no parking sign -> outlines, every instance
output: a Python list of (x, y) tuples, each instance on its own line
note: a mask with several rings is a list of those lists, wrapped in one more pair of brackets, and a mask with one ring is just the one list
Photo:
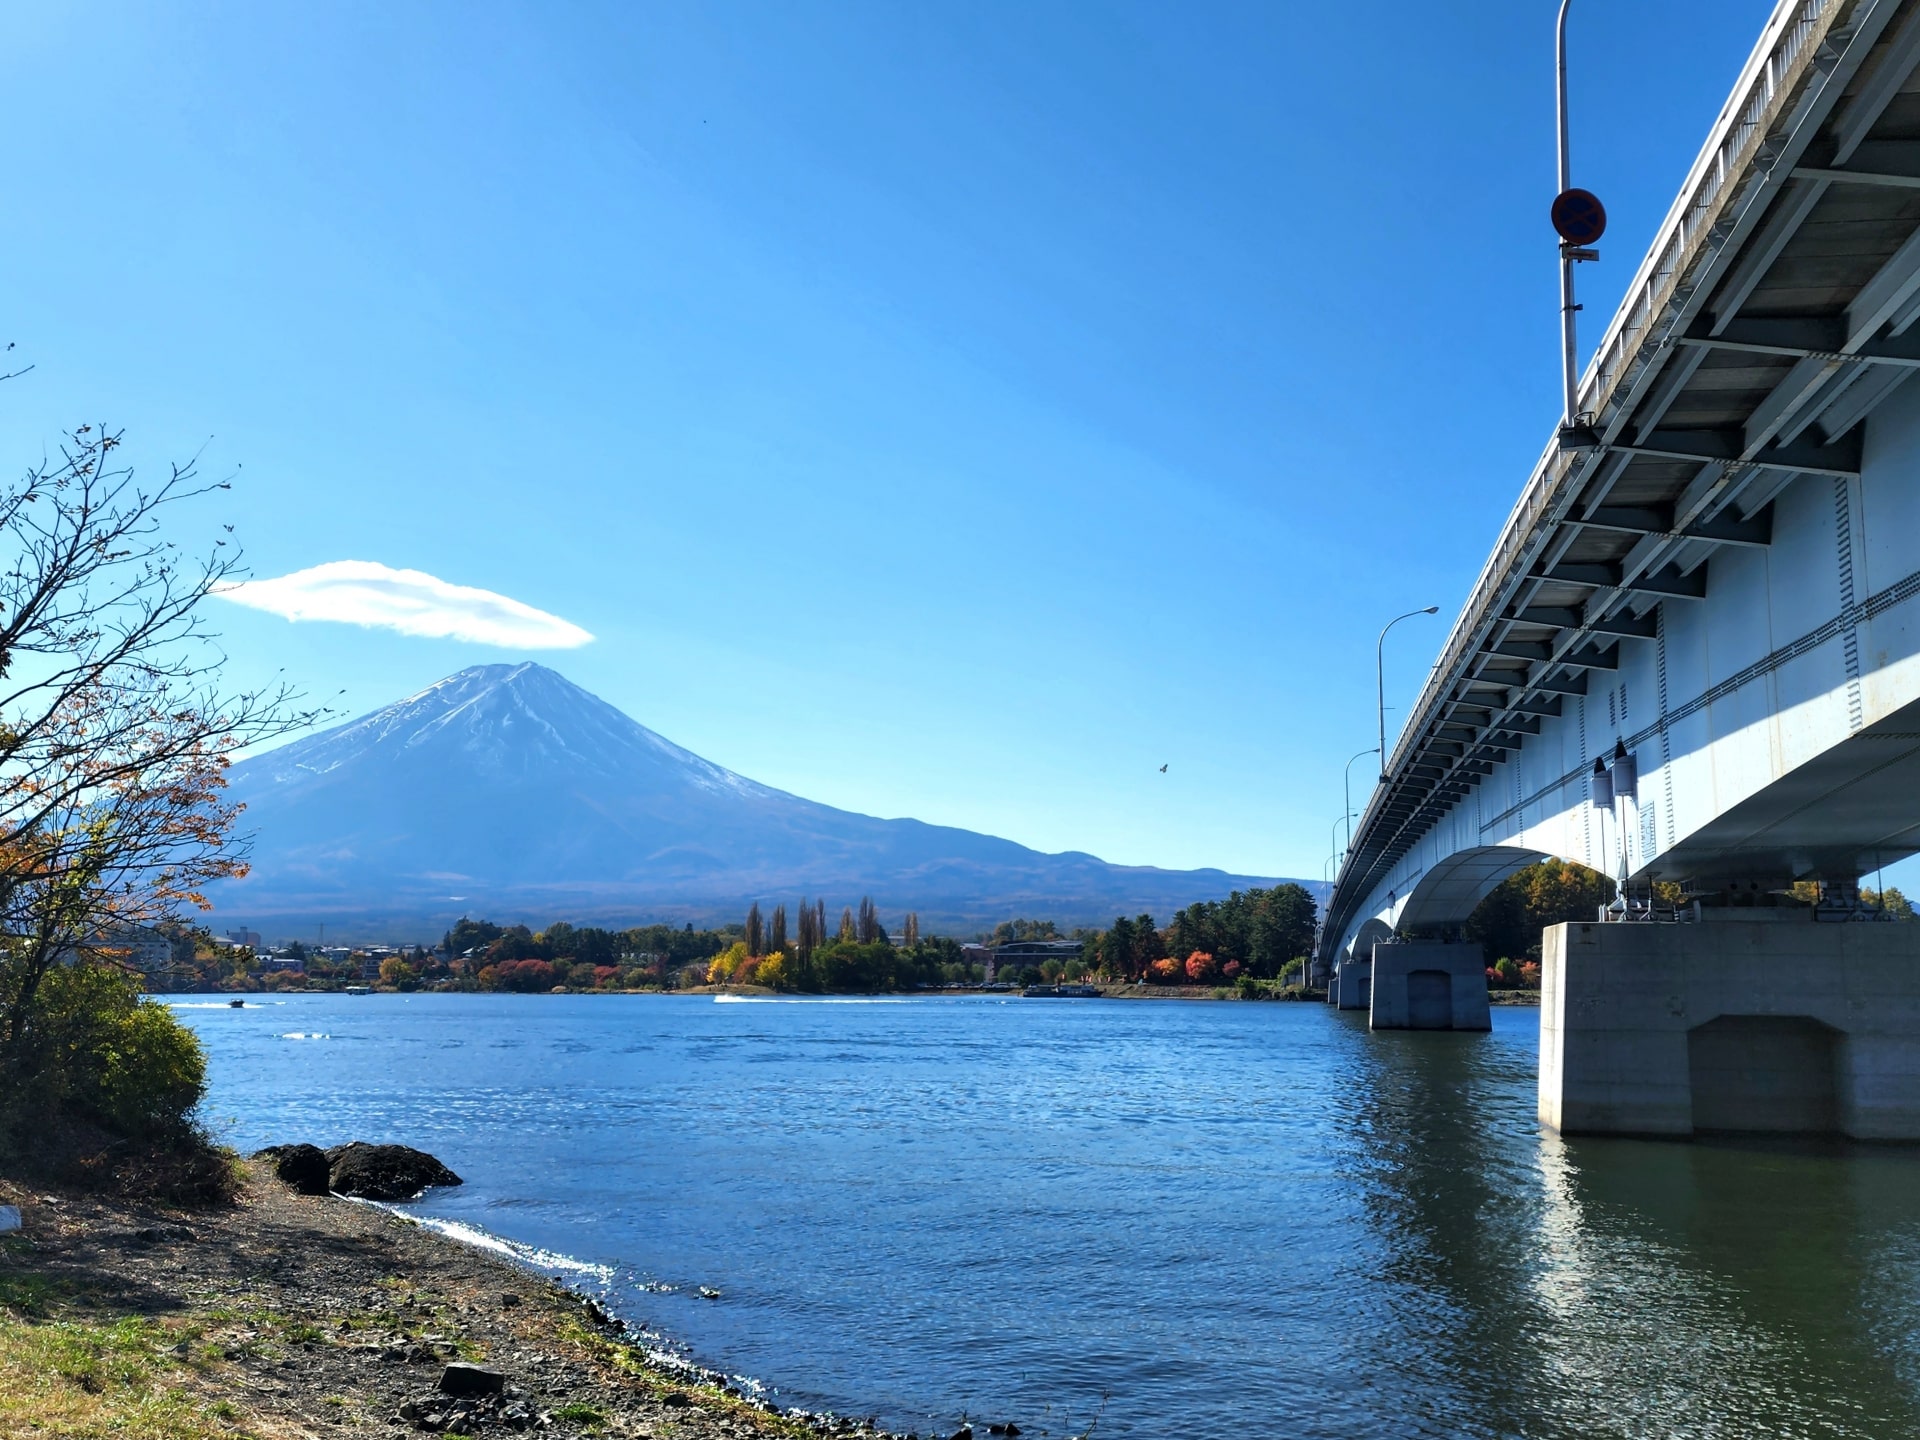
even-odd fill
[(1565, 243), (1577, 247), (1591, 246), (1601, 238), (1606, 229), (1606, 213), (1600, 200), (1590, 192), (1580, 188), (1570, 188), (1560, 193), (1553, 201), (1550, 214), (1553, 227)]

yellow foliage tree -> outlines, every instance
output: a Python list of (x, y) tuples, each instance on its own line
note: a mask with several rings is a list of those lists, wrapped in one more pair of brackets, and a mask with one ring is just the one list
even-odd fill
[(742, 941), (736, 942), (725, 951), (714, 957), (707, 967), (707, 983), (716, 985), (734, 983), (739, 970), (744, 966), (749, 958), (748, 946)]

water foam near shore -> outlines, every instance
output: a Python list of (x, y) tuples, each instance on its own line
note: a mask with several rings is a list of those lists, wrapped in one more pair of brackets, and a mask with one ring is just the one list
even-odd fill
[[(408, 1213), (489, 1237), (499, 1252), (608, 1267), (554, 1271), (671, 1351), (720, 1374), (758, 1377), (785, 1405), (879, 1416), (894, 1430), (949, 1434), (964, 1411), (1066, 1436), (1098, 1414), (1100, 1436), (1244, 1433), (1281, 1415), (1312, 1415), (1322, 1440), (1375, 1440), (1418, 1416), (1436, 1432), (1479, 1439), (1619, 1440), (1672, 1430), (1658, 1397), (1684, 1395), (1693, 1417), (1741, 1413), (1759, 1431), (1865, 1440), (1920, 1430), (1920, 1152), (1556, 1141), (1536, 1122), (1537, 1012), (1498, 1010), (1490, 1035), (1373, 1032), (1319, 1006), (967, 1003), (900, 996), (889, 1003), (715, 1003), (715, 996), (312, 996), (281, 1014), (186, 1012), (208, 1044), (214, 1108), (243, 1150), (288, 1139), (401, 1141), (439, 1154), (469, 1182), (425, 1195)], [(351, 1044), (287, 1044), (287, 1029), (350, 1033)]]

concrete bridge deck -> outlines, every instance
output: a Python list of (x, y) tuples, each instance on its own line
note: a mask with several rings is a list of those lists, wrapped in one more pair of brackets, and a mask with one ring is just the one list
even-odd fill
[[(1568, 450), (1555, 435), (1528, 480), (1366, 805), (1328, 905), (1320, 961), (1363, 955), (1388, 938), (1448, 938), (1495, 885), (1525, 863), (1555, 855), (1628, 877), (1633, 888), (1671, 879), (1708, 904), (1758, 901), (1802, 878), (1848, 896), (1860, 876), (1920, 849), (1920, 385), (1920, 0), (1784, 0), (1775, 10), (1582, 380), (1578, 400), (1592, 443)], [(1637, 799), (1609, 812), (1589, 804), (1595, 759), (1618, 745), (1638, 760)]]

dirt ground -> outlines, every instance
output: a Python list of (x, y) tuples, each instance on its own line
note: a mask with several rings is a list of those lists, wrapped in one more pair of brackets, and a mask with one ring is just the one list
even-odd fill
[[(724, 1385), (652, 1361), (587, 1300), (505, 1261), (436, 1235), (383, 1210), (336, 1198), (298, 1196), (254, 1162), (239, 1204), (229, 1209), (176, 1211), (9, 1183), (0, 1177), (0, 1204), (20, 1207), (22, 1227), (0, 1236), (0, 1437), (136, 1436), (141, 1440), (197, 1440), (217, 1436), (293, 1437), (398, 1436), (414, 1432), (655, 1437), (666, 1440), (818, 1435), (881, 1436), (863, 1422), (777, 1414)], [(449, 1362), (477, 1364), (504, 1377), (501, 1393), (460, 1398), (438, 1389)]]

